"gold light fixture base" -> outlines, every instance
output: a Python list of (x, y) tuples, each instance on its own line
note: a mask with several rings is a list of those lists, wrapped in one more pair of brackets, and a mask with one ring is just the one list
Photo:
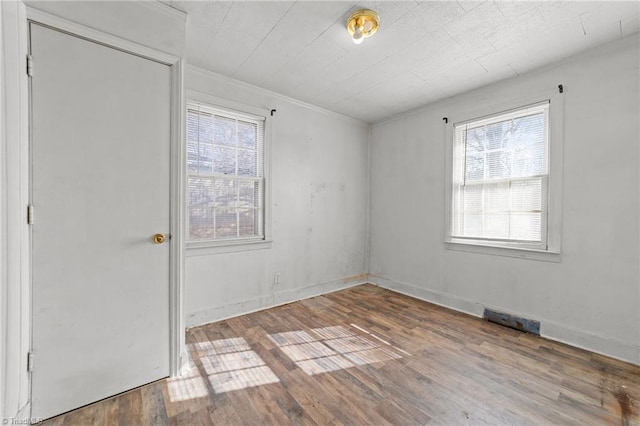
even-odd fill
[(367, 9), (362, 9), (351, 14), (347, 21), (347, 30), (353, 39), (357, 29), (360, 29), (363, 38), (369, 37), (377, 32), (379, 25), (379, 15), (374, 11)]

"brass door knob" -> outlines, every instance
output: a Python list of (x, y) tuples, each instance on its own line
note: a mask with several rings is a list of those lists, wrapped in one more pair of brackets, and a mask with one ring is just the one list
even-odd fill
[(153, 236), (153, 242), (156, 244), (161, 244), (165, 242), (165, 237), (163, 234), (159, 233)]

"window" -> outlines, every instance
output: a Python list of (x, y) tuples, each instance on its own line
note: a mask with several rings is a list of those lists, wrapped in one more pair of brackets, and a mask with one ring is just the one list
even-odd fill
[(549, 108), (551, 104), (548, 101), (500, 114), (453, 124), (453, 142), (451, 188), (451, 209), (448, 242), (545, 251), (550, 249), (548, 226), (550, 151)]
[(187, 162), (188, 242), (219, 242), (264, 240), (264, 140), (265, 118), (221, 109), (195, 102), (189, 102), (187, 106)]

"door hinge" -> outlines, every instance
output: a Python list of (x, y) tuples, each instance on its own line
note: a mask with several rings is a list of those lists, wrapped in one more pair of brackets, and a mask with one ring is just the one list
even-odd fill
[(26, 63), (27, 65), (26, 69), (28, 77), (33, 77), (33, 59), (32, 55), (28, 54)]
[(33, 352), (28, 352), (27, 357), (27, 372), (32, 372), (33, 370)]
[(27, 224), (32, 225), (34, 222), (34, 210), (33, 205), (28, 205), (27, 208)]

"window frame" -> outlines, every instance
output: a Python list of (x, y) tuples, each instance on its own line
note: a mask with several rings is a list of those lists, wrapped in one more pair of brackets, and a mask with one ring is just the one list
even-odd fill
[[(263, 237), (243, 237), (201, 241), (189, 239), (189, 208), (186, 185), (188, 181), (189, 173), (185, 164), (185, 241), (187, 257), (223, 253), (263, 249), (271, 248), (272, 244), (271, 231), (271, 211), (270, 207), (271, 189), (270, 151), (271, 129), (268, 110), (231, 101), (194, 90), (187, 90), (184, 108), (185, 117), (190, 104), (199, 103), (210, 108), (243, 116), (264, 120), (263, 139), (263, 162), (262, 166), (263, 176), (263, 198), (262, 203)], [(187, 142), (185, 137), (185, 151), (187, 148)], [(186, 136), (186, 119), (184, 131)]]
[[(445, 155), (446, 159), (445, 170), (446, 175), (445, 202), (445, 229), (444, 244), (446, 249), (470, 252), (556, 262), (560, 262), (561, 244), (562, 159), (563, 147), (563, 96), (555, 90), (531, 96), (509, 100), (475, 109), (462, 107), (448, 118), (445, 124), (446, 144)], [(452, 235), (454, 206), (453, 205), (453, 185), (455, 137), (455, 125), (480, 121), (526, 109), (543, 103), (548, 103), (548, 145), (547, 184), (543, 191), (543, 207), (546, 211), (542, 218), (543, 228), (542, 245), (512, 241), (464, 238), (458, 238)]]

